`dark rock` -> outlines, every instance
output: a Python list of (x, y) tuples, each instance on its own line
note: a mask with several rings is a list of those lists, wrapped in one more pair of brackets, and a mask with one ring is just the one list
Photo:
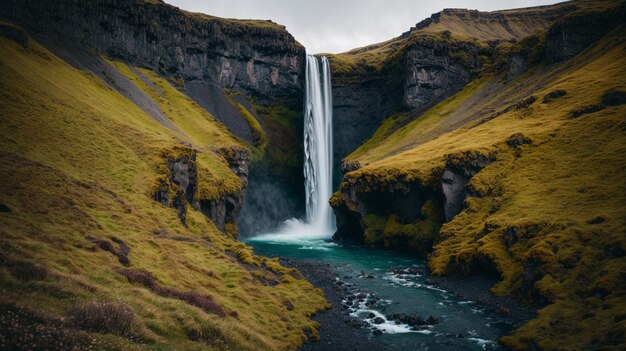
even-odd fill
[(0, 35), (8, 38), (16, 42), (21, 45), (24, 49), (28, 48), (29, 42), (27, 34), (21, 29), (11, 25), (3, 23), (0, 23)]
[(376, 317), (375, 319), (374, 317), (373, 323), (376, 324), (381, 324), (385, 322), (385, 320), (384, 319), (380, 317)]
[(588, 224), (599, 224), (604, 222), (607, 220), (603, 217), (599, 216), (587, 221)]
[(375, 314), (370, 312), (367, 317), (368, 319), (372, 319), (376, 317), (376, 316)]
[(357, 170), (361, 168), (359, 161), (354, 161), (342, 160), (341, 163), (341, 173), (344, 174)]
[(440, 323), (440, 322), (439, 318), (435, 317), (431, 315), (431, 317), (430, 315), (426, 321), (426, 323), (429, 325), (435, 325)]
[(465, 198), (467, 197), (466, 186), (469, 180), (463, 173), (455, 169), (446, 168), (441, 178), (441, 185), (443, 193), (446, 199), (444, 210), (445, 212), (446, 221), (449, 221), (463, 210)]
[(508, 65), (509, 69), (507, 73), (507, 78), (510, 79), (523, 73), (528, 70), (528, 63), (525, 57), (521, 55), (517, 54), (512, 54), (509, 58)]
[(555, 90), (545, 95), (542, 102), (545, 103), (547, 103), (551, 101), (562, 97), (568, 94), (567, 93), (565, 90), (559, 89), (557, 90)]
[(523, 99), (519, 101), (512, 106), (517, 110), (527, 108), (534, 103), (537, 99), (537, 97), (533, 95), (532, 95), (527, 98)]
[(419, 326), (428, 324), (428, 322), (423, 318), (422, 317), (415, 314), (412, 314), (406, 318), (403, 322), (403, 324), (407, 324), (414, 327), (415, 326)]
[(522, 285), (521, 290), (529, 294), (533, 299), (539, 299), (540, 297), (534, 286), (534, 283), (542, 278), (544, 274), (541, 268), (541, 261), (536, 258), (531, 257), (523, 262), (523, 266)]
[(606, 92), (605, 92), (602, 97), (602, 101), (604, 105), (609, 106), (616, 106), (626, 104), (626, 92), (624, 91), (615, 90), (611, 90)]
[(606, 107), (602, 104), (596, 104), (587, 106), (574, 110), (571, 114), (572, 118), (577, 118), (583, 115), (592, 113), (600, 111), (604, 109)]
[(374, 329), (372, 332), (373, 335), (378, 336), (382, 335), (383, 333), (382, 331), (378, 329)]
[(495, 155), (483, 155), (479, 153), (472, 152), (468, 152), (461, 155), (449, 155), (441, 180), (441, 185), (442, 191), (445, 197), (445, 203), (444, 208), (446, 221), (449, 221), (462, 211), (465, 200), (469, 194), (467, 187), (466, 189), (467, 184), (472, 177), (495, 159)]
[(512, 227), (507, 227), (507, 228), (504, 233), (504, 239), (506, 247), (510, 247), (519, 241), (518, 232), (518, 228), (514, 226), (510, 226)]
[(516, 133), (512, 135), (506, 140), (507, 145), (510, 147), (516, 147), (521, 145), (530, 144), (532, 143), (532, 139), (529, 138), (525, 136), (521, 133)]
[(549, 28), (546, 34), (546, 56), (549, 63), (554, 63), (566, 60), (575, 56), (616, 27), (623, 23), (623, 20), (626, 16), (626, 3), (621, 3), (617, 8), (604, 11), (592, 12), (588, 11), (574, 14), (564, 17)]

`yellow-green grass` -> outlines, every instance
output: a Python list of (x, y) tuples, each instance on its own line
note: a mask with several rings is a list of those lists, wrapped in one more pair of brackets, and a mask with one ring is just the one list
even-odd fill
[(238, 191), (241, 187), (240, 179), (232, 173), (223, 158), (212, 151), (224, 148), (234, 148), (247, 149), (244, 143), (238, 140), (228, 132), (227, 128), (210, 114), (185, 95), (172, 86), (167, 80), (159, 76), (153, 71), (141, 68), (132, 69), (124, 63), (117, 61), (106, 60), (155, 101), (167, 117), (183, 135), (179, 136), (201, 151), (207, 151), (199, 153), (197, 162), (199, 170), (206, 173), (205, 181), (200, 185), (207, 185), (200, 189), (202, 194), (208, 194), (211, 199), (226, 193)]
[[(164, 91), (162, 100), (156, 99), (168, 116), (189, 139), (164, 127), (93, 75), (67, 65), (32, 39), (27, 50), (5, 38), (0, 38), (0, 153), (0, 202), (12, 211), (0, 213), (0, 245), (3, 258), (45, 266), (50, 272), (44, 280), (18, 280), (5, 267), (0, 268), (1, 304), (14, 303), (52, 318), (67, 316), (67, 311), (77, 303), (98, 300), (119, 302), (128, 306), (137, 317), (135, 329), (140, 338), (134, 341), (118, 335), (87, 333), (102, 349), (295, 349), (309, 335), (316, 336), (316, 324), (307, 317), (327, 306), (321, 292), (275, 261), (254, 256), (248, 247), (227, 237), (199, 212), (188, 209), (186, 227), (182, 225), (175, 211), (152, 200), (149, 193), (165, 151), (176, 149), (182, 140), (199, 147), (199, 182), (232, 183), (228, 188), (240, 188), (239, 179), (228, 169), (224, 160), (211, 151), (211, 147), (238, 146), (238, 142), (224, 133), (211, 118), (152, 72), (142, 72)], [(87, 237), (106, 239), (117, 237), (130, 246), (130, 268), (147, 270), (155, 275), (160, 285), (210, 296), (230, 314), (223, 317), (208, 313), (179, 299), (163, 297), (140, 285), (130, 283), (114, 270), (124, 267), (114, 255), (98, 248)], [(279, 282), (274, 286), (265, 285), (259, 275)], [(204, 332), (208, 340), (191, 341)], [(251, 262), (245, 266), (241, 261), (242, 254)], [(206, 130), (216, 130), (218, 134), (202, 135)], [(199, 121), (184, 121), (185, 116)]]
[[(496, 160), (471, 179), (469, 187), (481, 196), (468, 198), (466, 209), (440, 230), (440, 239), (429, 258), (429, 265), (434, 274), (470, 272), (474, 263), (486, 258), (494, 264), (502, 280), (491, 289), (494, 294), (513, 294), (529, 299), (528, 289), (537, 291), (550, 305), (540, 310), (539, 315), (502, 340), (506, 345), (516, 348), (587, 350), (600, 343), (606, 350), (623, 349), (626, 311), (624, 278), (626, 263), (623, 253), (626, 247), (626, 182), (623, 177), (626, 166), (626, 105), (607, 107), (600, 111), (572, 118), (572, 110), (600, 103), (605, 92), (611, 89), (626, 91), (626, 68), (623, 64), (626, 47), (626, 32), (620, 27), (569, 62), (554, 66), (539, 65), (511, 82), (503, 83), (503, 77), (484, 75), (462, 91), (431, 109), (406, 126), (383, 138), (377, 137), (386, 130), (379, 130), (371, 140), (347, 158), (358, 162), (364, 167), (345, 176), (344, 187), (359, 178), (387, 182), (399, 180), (417, 180), (428, 186), (436, 187), (448, 155), (459, 155), (465, 152), (496, 153)], [(529, 267), (537, 261), (541, 272), (540, 280), (523, 287), (524, 263)], [(505, 112), (505, 107), (532, 94), (539, 99), (528, 107)], [(511, 147), (504, 142), (517, 132), (531, 139), (533, 144)], [(568, 95), (542, 104), (543, 95), (558, 89), (564, 89)], [(506, 243), (510, 233), (515, 233), (515, 241)], [(505, 113), (491, 118), (498, 111)]]

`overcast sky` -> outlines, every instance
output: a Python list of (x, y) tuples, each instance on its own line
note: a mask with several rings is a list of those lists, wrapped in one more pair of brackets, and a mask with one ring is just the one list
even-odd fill
[(561, 1), (543, 0), (433, 0), (428, 1), (418, 0), (317, 0), (313, 1), (291, 0), (164, 0), (168, 3), (189, 11), (205, 13), (211, 15), (230, 18), (261, 19), (269, 19), (286, 26), (287, 30), (301, 43), (305, 46), (308, 53), (335, 53), (387, 40), (400, 35), (418, 22), (445, 8), (466, 8), (486, 11), (534, 6), (555, 3)]

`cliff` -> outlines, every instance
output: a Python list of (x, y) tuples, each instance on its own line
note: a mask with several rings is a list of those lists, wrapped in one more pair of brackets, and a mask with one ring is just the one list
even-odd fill
[[(99, 55), (128, 64), (131, 69), (140, 68), (156, 72), (222, 123), (235, 135), (255, 148), (250, 177), (254, 184), (241, 220), (243, 232), (252, 232), (251, 222), (267, 223), (271, 226), (293, 216), (292, 208), (298, 209), (303, 197), (301, 163), (303, 156), (301, 134), (301, 108), (305, 49), (281, 26), (270, 21), (250, 20), (233, 20), (186, 12), (159, 1), (116, 1), (100, 0), (44, 1), (40, 0), (12, 1), (0, 3), (0, 18), (19, 25), (51, 51), (75, 67), (91, 71), (156, 119), (167, 124), (167, 119), (157, 104), (158, 94), (149, 96), (126, 83), (126, 79), (102, 64)], [(282, 209), (271, 213), (263, 211), (270, 204), (259, 190), (277, 183), (283, 183), (283, 187), (273, 187), (273, 203), (283, 204)]]
[[(425, 97), (431, 104), (409, 106), (406, 95), (410, 75), (395, 92), (405, 91), (404, 106), (382, 122), (370, 138), (342, 161), (343, 178), (338, 192), (329, 200), (338, 219), (335, 240), (413, 251), (426, 256), (433, 275), (486, 275), (499, 282), (490, 291), (499, 295), (511, 295), (539, 309), (537, 316), (500, 341), (514, 349), (596, 349), (621, 349), (625, 344), (621, 317), (624, 287), (619, 277), (624, 270), (624, 212), (626, 201), (621, 171), (625, 164), (624, 123), (626, 96), (624, 57), (626, 37), (621, 19), (626, 13), (626, 3), (617, 1), (576, 1), (559, 5), (568, 10), (550, 20), (554, 23), (524, 38), (483, 43), (454, 33), (422, 34), (417, 42), (439, 36), (438, 43), (466, 42), (469, 58), (478, 50), (478, 65), (466, 65), (467, 83), (459, 82), (460, 89), (446, 81), (449, 91), (434, 98), (430, 89), (436, 80), (415, 91), (415, 102)], [(406, 68), (397, 62), (410, 62), (403, 50), (402, 59), (376, 61), (375, 54), (380, 49), (387, 58), (397, 40), (368, 49), (358, 49), (335, 58), (341, 77), (361, 74), (360, 68), (375, 62), (379, 67), (372, 71), (385, 78), (384, 72)], [(362, 63), (342, 67), (342, 59), (368, 54)], [(439, 57), (452, 62), (454, 46), (446, 46)], [(442, 70), (431, 64), (422, 67), (424, 73)], [(406, 40), (416, 35), (420, 28), (412, 30)], [(356, 78), (350, 89), (360, 89)], [(463, 12), (453, 11), (440, 18)]]
[[(276, 139), (298, 125), (291, 106), (300, 106), (300, 64), (305, 52), (282, 27), (268, 22), (227, 20), (186, 13), (157, 1), (6, 1), (0, 4), (0, 159), (0, 247), (0, 329), (2, 349), (156, 349), (174, 346), (184, 349), (294, 349), (317, 334), (317, 325), (308, 316), (328, 306), (322, 294), (292, 269), (281, 266), (277, 260), (255, 256), (250, 248), (236, 240), (237, 222), (255, 163), (274, 163), (285, 149), (297, 160), (296, 135)], [(302, 171), (286, 167), (281, 175), (295, 182)]]
[(397, 125), (402, 125), (421, 112), (457, 92), (475, 78), (480, 68), (491, 60), (497, 43), (516, 41), (548, 28), (556, 21), (578, 9), (593, 6), (591, 1), (579, 1), (524, 9), (488, 12), (460, 9), (447, 9), (433, 15), (401, 35), (388, 41), (328, 56), (332, 64), (333, 78), (333, 109), (335, 125), (335, 160), (344, 158), (370, 137), (383, 120), (391, 116), (400, 117)]

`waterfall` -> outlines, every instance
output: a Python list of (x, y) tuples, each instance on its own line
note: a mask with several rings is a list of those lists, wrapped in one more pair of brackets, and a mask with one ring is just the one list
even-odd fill
[(332, 233), (332, 215), (328, 200), (332, 194), (332, 102), (330, 72), (330, 66), (326, 57), (318, 58), (312, 55), (307, 55), (306, 68), (306, 82), (304, 124), (304, 150), (305, 154), (304, 167), (306, 206), (306, 220), (313, 230), (328, 234)]
[[(291, 219), (287, 220), (278, 232), (258, 235), (250, 239), (251, 242), (268, 241), (272, 242), (309, 244), (313, 241), (323, 241), (329, 238), (334, 231), (333, 216), (328, 200), (332, 194), (332, 101), (330, 73), (330, 66), (326, 57), (318, 58), (312, 55), (306, 55), (306, 76), (304, 115), (304, 164), (306, 215), (305, 220)], [(324, 249), (323, 243), (320, 248)]]

